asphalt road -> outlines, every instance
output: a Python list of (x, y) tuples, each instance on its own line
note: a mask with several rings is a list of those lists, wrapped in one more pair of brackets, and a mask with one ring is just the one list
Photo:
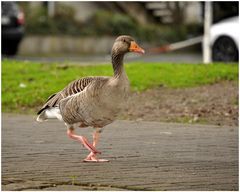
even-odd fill
[[(110, 63), (111, 59), (110, 54), (108, 55), (101, 55), (81, 56), (71, 55), (51, 56), (47, 57), (45, 56), (41, 57), (37, 56), (16, 56), (9, 58), (11, 59), (23, 61), (29, 61), (47, 63), (51, 62), (58, 63), (72, 63), (82, 65), (90, 65), (103, 64)], [(125, 56), (125, 63), (128, 62), (136, 61), (147, 62), (158, 62), (189, 63), (202, 63), (202, 55), (198, 53), (190, 53), (178, 52), (176, 53), (152, 54), (140, 55), (130, 53)]]
[[(185, 190), (238, 190), (238, 127), (225, 127), (201, 125), (192, 125), (168, 123), (134, 121), (117, 121), (106, 127), (100, 138), (99, 149), (102, 153), (101, 157), (111, 160), (107, 163), (85, 163), (81, 161), (89, 153), (80, 144), (75, 141), (69, 139), (66, 135), (66, 129), (63, 123), (56, 121), (51, 121), (43, 123), (36, 123), (33, 116), (25, 115), (2, 114), (2, 190), (73, 190)], [(77, 132), (89, 137), (91, 133), (92, 129), (79, 129)]]

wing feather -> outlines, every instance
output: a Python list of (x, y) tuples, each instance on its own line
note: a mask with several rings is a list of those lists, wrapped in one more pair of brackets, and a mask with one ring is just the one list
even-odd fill
[(97, 79), (101, 79), (105, 77), (86, 77), (84, 78), (83, 78), (73, 81), (67, 85), (64, 89), (59, 92), (53, 94), (48, 98), (46, 102), (40, 110), (39, 110), (37, 114), (39, 115), (41, 113), (45, 110), (51, 107), (57, 107), (60, 101), (61, 100), (67, 97), (82, 91), (89, 85), (89, 83)]

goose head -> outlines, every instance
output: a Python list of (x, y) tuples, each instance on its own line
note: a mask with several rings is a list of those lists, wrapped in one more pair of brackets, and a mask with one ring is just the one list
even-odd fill
[(112, 52), (113, 53), (124, 54), (128, 52), (134, 52), (138, 53), (143, 54), (145, 53), (144, 49), (141, 48), (135, 41), (131, 36), (123, 35), (121, 36), (119, 36), (115, 41), (113, 45)]

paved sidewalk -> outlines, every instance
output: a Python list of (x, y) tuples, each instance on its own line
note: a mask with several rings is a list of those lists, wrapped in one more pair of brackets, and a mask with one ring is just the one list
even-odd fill
[[(101, 157), (109, 159), (110, 163), (85, 163), (81, 161), (89, 153), (80, 144), (75, 141), (69, 139), (66, 135), (66, 129), (63, 123), (56, 121), (51, 121), (44, 123), (36, 123), (33, 116), (22, 115), (2, 114), (2, 190), (85, 190), (238, 190), (238, 129), (235, 127), (225, 127), (194, 125), (148, 122), (117, 121), (111, 125), (107, 126), (101, 136), (98, 149), (103, 152)], [(80, 129), (76, 131), (90, 138), (92, 129)]]

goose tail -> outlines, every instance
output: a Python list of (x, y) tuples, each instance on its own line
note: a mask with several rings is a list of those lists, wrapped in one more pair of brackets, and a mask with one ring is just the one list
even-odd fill
[(62, 116), (61, 116), (59, 107), (55, 107), (51, 108), (48, 108), (42, 111), (41, 112), (37, 117), (36, 121), (41, 122), (47, 121), (49, 119), (58, 119), (62, 121)]

